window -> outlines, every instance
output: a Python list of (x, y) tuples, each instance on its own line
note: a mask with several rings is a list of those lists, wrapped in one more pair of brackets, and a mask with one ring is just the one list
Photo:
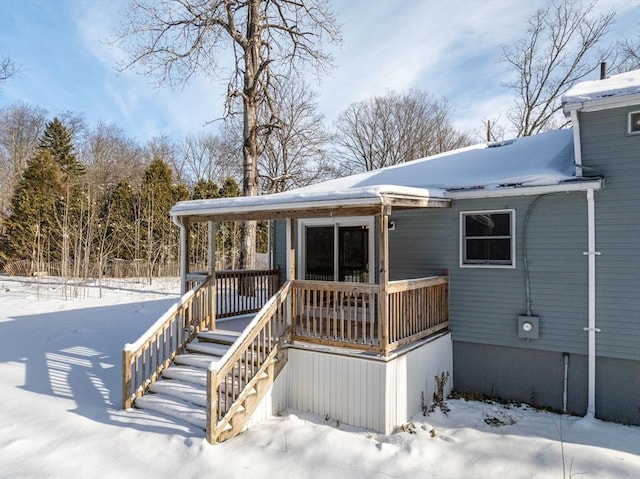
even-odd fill
[(638, 112), (633, 112), (629, 113), (629, 119), (628, 132), (631, 134), (640, 134), (640, 111)]
[(501, 210), (499, 211), (478, 211), (461, 213), (460, 220), (461, 241), (460, 248), (460, 267), (515, 267), (515, 239), (514, 234), (515, 210)]

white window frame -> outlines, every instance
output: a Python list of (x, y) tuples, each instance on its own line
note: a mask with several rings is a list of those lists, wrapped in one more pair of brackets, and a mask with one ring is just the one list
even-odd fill
[[(492, 210), (461, 211), (459, 219), (459, 264), (460, 268), (485, 268), (512, 269), (516, 268), (516, 209), (494, 209)], [(488, 263), (466, 263), (466, 246), (465, 227), (464, 220), (467, 215), (490, 214), (504, 214), (506, 213), (510, 214), (510, 227), (511, 249), (511, 260), (510, 264)]]
[(636, 115), (640, 116), (640, 111), (633, 111), (635, 112), (630, 112), (628, 115), (628, 129), (627, 133), (630, 135), (640, 135), (640, 129), (636, 131), (632, 131), (632, 115)]
[[(375, 242), (374, 240), (375, 232), (374, 228), (375, 224), (374, 217), (370, 216), (358, 216), (354, 217), (311, 218), (298, 220), (298, 251), (297, 258), (300, 278), (305, 278), (306, 274), (306, 260), (305, 249), (306, 239), (306, 226), (334, 226), (334, 241), (335, 251), (337, 251), (338, 235), (338, 230), (335, 226), (368, 226), (370, 234), (369, 233), (368, 244), (369, 284), (375, 283), (374, 265), (375, 257)], [(338, 281), (338, 255), (334, 255), (334, 281)]]

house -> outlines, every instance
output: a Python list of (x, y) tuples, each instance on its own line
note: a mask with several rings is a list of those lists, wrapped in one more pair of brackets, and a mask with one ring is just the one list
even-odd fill
[[(180, 384), (164, 388), (177, 390), (183, 401), (175, 414), (185, 420), (189, 403), (201, 403), (205, 410), (193, 424), (203, 424), (210, 442), (224, 439), (286, 407), (321, 414), (338, 421), (387, 433), (452, 389), (516, 400), (569, 413), (640, 425), (640, 261), (635, 253), (640, 235), (640, 70), (574, 86), (564, 97), (564, 112), (571, 118), (572, 128), (491, 144), (483, 144), (274, 195), (179, 202), (170, 213), (181, 230), (183, 300), (138, 341), (123, 351), (125, 407), (153, 402), (141, 396), (161, 374), (186, 381), (197, 373), (179, 369), (173, 376), (167, 372), (184, 352), (219, 351), (214, 360), (192, 356), (181, 361), (205, 364), (198, 378), (201, 389), (189, 397)], [(213, 239), (216, 221), (275, 219), (275, 262), (279, 267), (278, 293), (272, 280), (237, 280), (235, 291), (247, 297), (266, 289), (270, 298), (239, 336), (218, 329), (215, 310), (225, 309), (214, 270), (202, 275), (188, 271), (189, 225), (208, 221)], [(227, 349), (220, 351), (221, 336), (227, 335)], [(212, 247), (209, 264), (215, 264)]]

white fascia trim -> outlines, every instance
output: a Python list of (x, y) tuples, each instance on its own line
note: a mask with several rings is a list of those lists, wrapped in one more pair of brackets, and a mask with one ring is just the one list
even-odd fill
[[(344, 206), (351, 206), (380, 205), (384, 204), (383, 198), (374, 196), (372, 197), (333, 200), (335, 199), (326, 200), (298, 202), (274, 203), (267, 202), (260, 204), (253, 204), (242, 206), (232, 206), (228, 207), (183, 209), (169, 212), (171, 216), (176, 217), (198, 215), (207, 215), (211, 214), (220, 215), (236, 213), (258, 212), (275, 210), (280, 211), (298, 210), (308, 208), (328, 208)], [(260, 198), (259, 196), (254, 198)]]
[(598, 190), (603, 188), (603, 179), (595, 179), (597, 180), (569, 182), (552, 185), (507, 187), (489, 190), (481, 190), (447, 191), (447, 197), (458, 200), (461, 199), (475, 199), (504, 197), (537, 195), (560, 192), (558, 193), (579, 191)]
[(565, 115), (569, 116), (572, 110), (577, 110), (586, 112), (590, 112), (636, 105), (640, 105), (640, 93), (633, 93), (635, 94), (623, 95), (616, 97), (602, 98), (590, 100), (586, 100), (582, 102), (566, 104), (562, 106)]

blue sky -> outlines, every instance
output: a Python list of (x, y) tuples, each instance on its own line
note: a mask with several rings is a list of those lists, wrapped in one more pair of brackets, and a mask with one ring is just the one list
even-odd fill
[[(497, 61), (500, 56), (500, 44), (512, 43), (523, 35), (525, 19), (546, 1), (532, 0), (331, 0), (342, 27), (343, 45), (328, 48), (334, 54), (336, 67), (318, 83), (311, 78), (311, 85), (319, 94), (319, 108), (330, 124), (350, 103), (393, 90), (424, 89), (436, 97), (446, 97), (454, 109), (453, 120), (459, 128), (481, 130), (481, 119), (492, 118), (512, 104), (513, 95), (500, 84), (508, 79), (506, 65)], [(99, 121), (114, 122), (129, 136), (143, 143), (155, 136), (168, 135), (179, 141), (188, 135), (215, 130), (216, 126), (206, 123), (222, 116), (225, 85), (207, 78), (196, 78), (181, 91), (154, 87), (153, 81), (133, 71), (116, 74), (115, 66), (124, 53), (106, 42), (120, 21), (126, 2), (122, 0), (0, 0), (0, 51), (21, 67), (19, 73), (0, 88), (0, 108), (18, 102), (25, 102), (45, 108), (52, 115), (67, 111), (83, 114), (91, 127)], [(618, 17), (610, 38), (635, 35), (640, 27), (640, 3), (636, 0), (600, 0), (598, 10), (616, 10)]]

